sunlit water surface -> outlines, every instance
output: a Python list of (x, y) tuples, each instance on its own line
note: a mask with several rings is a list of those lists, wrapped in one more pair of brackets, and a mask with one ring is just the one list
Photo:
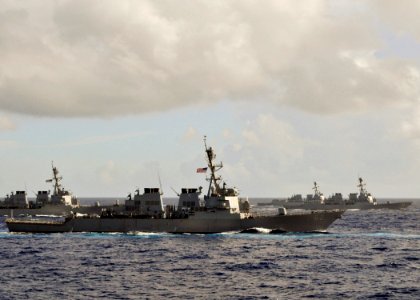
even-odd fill
[(95, 298), (118, 299), (161, 298), (181, 298), (192, 299), (201, 298), (248, 299), (331, 298), (420, 299), (420, 207), (416, 205), (401, 211), (384, 210), (372, 211), (349, 211), (324, 234), (239, 234), (183, 235), (135, 233), (129, 234), (94, 234), (90, 233), (46, 234), (9, 234), (5, 225), (0, 219), (0, 299), (82, 299)]

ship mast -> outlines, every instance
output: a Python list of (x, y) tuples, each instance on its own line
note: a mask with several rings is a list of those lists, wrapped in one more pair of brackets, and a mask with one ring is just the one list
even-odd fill
[(47, 183), (53, 182), (54, 191), (54, 195), (57, 195), (61, 193), (61, 187), (62, 189), (60, 182), (63, 178), (64, 177), (60, 176), (59, 175), (58, 169), (53, 165), (53, 161), (52, 164), (53, 178), (49, 179), (46, 180)]
[(206, 141), (206, 136), (204, 136), (204, 141), (205, 149), (207, 157), (208, 167), (210, 170), (211, 174), (210, 178), (206, 179), (209, 181), (209, 187), (207, 195), (209, 198), (212, 192), (212, 186), (213, 184), (215, 190), (213, 191), (216, 192), (218, 196), (219, 195), (221, 194), (221, 190), (220, 186), (218, 182), (218, 181), (222, 180), (220, 176), (216, 176), (216, 172), (222, 168), (223, 166), (222, 162), (218, 163), (220, 164), (215, 164), (213, 161), (215, 160), (216, 156), (212, 148), (213, 147), (208, 147)]
[(360, 176), (359, 178), (359, 182), (358, 186), (360, 189), (360, 194), (365, 194), (368, 192), (365, 189), (366, 184), (364, 183), (362, 178)]
[(314, 182), (314, 188), (313, 186), (314, 194), (315, 195), (319, 195), (322, 193), (319, 191), (319, 187), (317, 183), (318, 182)]

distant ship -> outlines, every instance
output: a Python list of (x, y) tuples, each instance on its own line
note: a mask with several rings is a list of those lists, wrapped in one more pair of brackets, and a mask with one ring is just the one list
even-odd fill
[(359, 193), (350, 193), (348, 199), (344, 199), (341, 193), (336, 193), (326, 199), (320, 191), (317, 182), (314, 182), (314, 188), (313, 186), (314, 193), (308, 195), (305, 199), (299, 194), (284, 200), (275, 199), (268, 203), (258, 203), (258, 206), (265, 206), (269, 205), (283, 207), (290, 209), (322, 210), (332, 210), (339, 209), (343, 210), (350, 209), (359, 209), (363, 210), (370, 209), (402, 209), (410, 206), (413, 202), (396, 202), (378, 203), (376, 199), (366, 189), (366, 185), (361, 177), (359, 177), (359, 182), (357, 186), (359, 189)]
[(130, 194), (123, 208), (105, 210), (99, 215), (88, 215), (84, 216), (70, 215), (65, 218), (50, 220), (31, 218), (24, 219), (10, 218), (5, 220), (10, 232), (149, 232), (190, 233), (207, 233), (234, 232), (250, 230), (257, 228), (265, 228), (275, 232), (304, 232), (325, 231), (337, 219), (341, 217), (344, 211), (333, 211), (315, 212), (291, 215), (287, 213), (285, 209), (279, 209), (275, 215), (259, 215), (251, 213), (249, 202), (240, 198), (237, 188), (229, 188), (216, 173), (223, 167), (222, 163), (218, 164), (214, 163), (216, 156), (212, 148), (208, 146), (204, 137), (204, 144), (208, 167), (199, 169), (203, 171), (210, 170), (208, 193), (201, 199), (202, 188), (185, 188), (181, 190), (177, 207), (169, 205), (164, 206), (162, 200), (162, 194), (159, 188), (146, 188), (142, 194), (137, 190), (133, 198)]
[(27, 191), (17, 191), (5, 197), (4, 201), (0, 201), (0, 216), (10, 216), (13, 214), (14, 216), (25, 215), (66, 215), (71, 212), (76, 213), (100, 213), (104, 207), (99, 207), (99, 204), (92, 206), (81, 206), (78, 199), (69, 191), (64, 188), (61, 184), (62, 179), (57, 168), (52, 163), (52, 169), (53, 177), (45, 181), (48, 183), (53, 183), (53, 194), (45, 190), (37, 192), (35, 201), (29, 201), (27, 195)]

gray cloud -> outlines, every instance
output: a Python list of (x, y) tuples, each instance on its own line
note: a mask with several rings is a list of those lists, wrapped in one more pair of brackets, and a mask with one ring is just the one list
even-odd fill
[[(241, 100), (264, 100), (317, 113), (329, 113), (364, 110), (381, 105), (412, 101), (419, 96), (418, 86), (419, 78), (414, 61), (377, 57), (376, 53), (385, 46), (378, 29), (378, 23), (390, 28), (394, 26), (400, 31), (409, 28), (408, 35), (419, 36), (408, 25), (402, 13), (393, 14), (393, 8), (401, 4), (389, 1), (383, 6), (373, 1), (367, 4), (314, 1), (302, 3), (294, 1), (265, 1), (263, 5), (255, 1), (185, 1), (181, 3), (161, 1), (45, 1), (5, 2), (0, 9), (0, 110), (32, 115), (74, 117), (79, 116), (114, 116), (166, 110), (180, 106), (217, 101), (222, 99)], [(416, 2), (405, 2), (407, 10), (418, 8)]]

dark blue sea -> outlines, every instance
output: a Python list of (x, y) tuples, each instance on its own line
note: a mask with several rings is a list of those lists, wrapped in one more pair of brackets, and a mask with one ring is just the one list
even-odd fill
[(339, 299), (343, 298), (360, 299), (420, 299), (420, 201), (401, 211), (390, 210), (349, 211), (323, 234), (222, 234), (200, 235), (143, 234), (94, 234), (90, 233), (44, 234), (9, 234), (2, 218), (0, 222), (0, 299), (161, 299), (172, 298), (195, 299), (287, 299), (318, 298)]

